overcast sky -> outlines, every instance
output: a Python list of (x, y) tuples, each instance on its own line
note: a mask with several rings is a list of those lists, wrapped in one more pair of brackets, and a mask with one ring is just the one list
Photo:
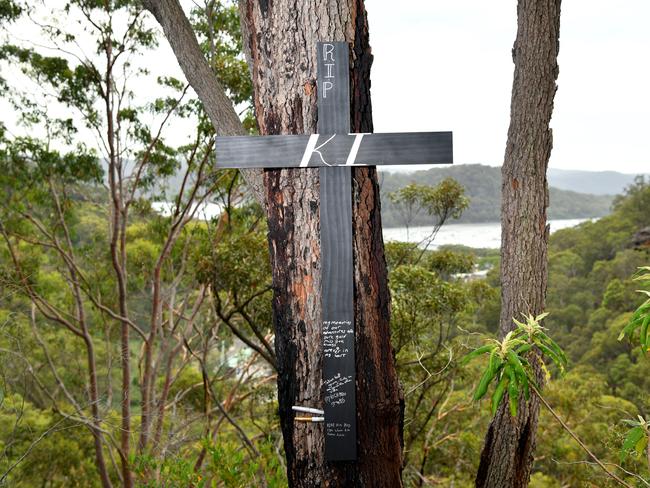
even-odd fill
[[(507, 135), (513, 68), (511, 51), (516, 32), (516, 0), (365, 0), (369, 15), (371, 43), (375, 59), (372, 72), (372, 94), (375, 132), (453, 130), (455, 163), (501, 164)], [(565, 0), (562, 4), (559, 89), (556, 96), (553, 118), (554, 144), (550, 165), (553, 169), (612, 170), (630, 173), (650, 172), (650, 0)], [(160, 47), (144, 61), (153, 71), (183, 77), (166, 40), (161, 39)], [(14, 36), (37, 41), (37, 31), (31, 26), (20, 23), (13, 28)], [(135, 84), (151, 95), (157, 92), (154, 79), (141, 78)], [(0, 101), (1, 118), (11, 125), (10, 108)], [(180, 0), (188, 10), (192, 0)]]
[[(376, 131), (398, 131), (453, 130), (455, 162), (462, 163), (502, 164), (508, 126), (513, 67), (511, 51), (516, 32), (516, 0), (452, 0), (368, 0), (371, 42), (375, 58), (372, 75), (373, 111)], [(650, 170), (650, 0), (566, 0), (562, 3), (558, 90), (551, 125), (554, 132), (554, 147), (549, 165), (555, 168), (593, 170), (613, 170), (631, 173)]]

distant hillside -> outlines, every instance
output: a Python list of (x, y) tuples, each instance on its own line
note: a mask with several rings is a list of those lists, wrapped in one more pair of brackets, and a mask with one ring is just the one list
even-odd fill
[[(447, 177), (452, 177), (466, 188), (466, 194), (470, 199), (470, 206), (464, 213), (459, 222), (492, 222), (500, 220), (500, 202), (501, 180), (500, 168), (481, 165), (460, 165), (444, 168), (438, 168), (410, 173), (399, 173), (379, 172), (382, 200), (382, 219), (385, 227), (403, 226), (403, 220), (388, 198), (389, 193), (413, 182), (434, 185)], [(554, 219), (587, 218), (604, 216), (609, 212), (613, 196), (580, 193), (551, 187), (550, 196), (549, 218)], [(413, 225), (426, 225), (432, 222), (429, 217), (422, 215), (415, 219)]]
[(623, 193), (624, 189), (632, 183), (636, 175), (632, 174), (626, 174), (613, 171), (592, 171), (551, 169), (548, 170), (548, 178), (550, 186), (560, 189), (569, 190), (581, 193), (589, 193), (599, 195), (611, 195)]

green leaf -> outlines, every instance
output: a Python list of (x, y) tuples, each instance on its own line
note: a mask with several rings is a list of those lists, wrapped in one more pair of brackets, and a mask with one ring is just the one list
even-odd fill
[(491, 406), (492, 411), (492, 415), (495, 415), (499, 405), (501, 403), (509, 381), (508, 375), (505, 374), (505, 369), (492, 397)]
[(521, 322), (514, 318), (513, 317), (513, 322), (519, 327), (523, 329), (524, 327), (525, 329), (525, 324)]
[(640, 426), (645, 424), (645, 421), (640, 421), (628, 419), (623, 419), (621, 422), (625, 424), (633, 427)]
[(642, 456), (648, 444), (648, 437), (647, 435), (643, 435), (643, 436), (635, 445), (635, 450), (638, 457)]
[(527, 401), (530, 400), (529, 380), (528, 376), (526, 374), (522, 375), (518, 375), (518, 380), (521, 387), (522, 387), (525, 398)]
[(511, 416), (515, 417), (517, 414), (518, 403), (519, 395), (519, 391), (517, 387), (516, 378), (514, 372), (511, 370), (509, 370), (509, 384), (508, 386), (509, 404)]
[(524, 344), (516, 349), (515, 352), (519, 356), (529, 351), (533, 346), (532, 344)]
[(650, 312), (650, 299), (649, 299), (644, 302), (644, 303), (640, 305), (634, 313), (633, 315), (633, 319), (636, 319), (642, 316), (646, 313)]
[(545, 312), (535, 317), (535, 321), (538, 322), (540, 322), (549, 315), (549, 312)]
[(650, 313), (650, 309), (646, 310), (642, 310), (642, 307), (638, 308), (633, 315), (630, 320), (630, 324), (640, 325), (643, 319), (647, 313)]
[(562, 361), (559, 357), (557, 357), (556, 353), (547, 347), (543, 344), (538, 344), (539, 349), (543, 352), (545, 356), (549, 357), (560, 369), (563, 373), (564, 369), (564, 365)]
[(618, 337), (619, 341), (623, 339), (626, 335), (631, 335), (637, 327), (639, 327), (641, 321), (639, 320), (634, 320), (634, 316), (633, 318), (622, 330)]
[(642, 437), (646, 435), (643, 427), (639, 426), (634, 428), (629, 431), (624, 442), (620, 452), (620, 458), (621, 462), (623, 462), (632, 448), (637, 444)]
[[(565, 366), (568, 362), (568, 361), (564, 352), (560, 346), (552, 339), (543, 332), (539, 334), (542, 340), (543, 344), (553, 350), (558, 357)], [(539, 344), (539, 342), (536, 343)]]
[(507, 355), (508, 359), (508, 362), (511, 366), (514, 372), (522, 376), (526, 376), (527, 374), (522, 364), (516, 354), (512, 351), (508, 351)]
[(643, 347), (644, 351), (647, 350), (648, 346), (647, 340), (648, 332), (648, 327), (650, 324), (650, 314), (644, 318), (644, 319), (642, 323), (640, 335), (640, 342)]
[(460, 362), (461, 365), (465, 365), (474, 358), (485, 353), (493, 351), (497, 346), (494, 344), (490, 344), (478, 348), (472, 351), (463, 357)]
[(486, 393), (490, 383), (494, 378), (501, 364), (501, 361), (498, 355), (492, 354), (490, 357), (490, 361), (488, 367), (485, 371), (474, 394), (473, 399), (476, 401), (480, 400)]

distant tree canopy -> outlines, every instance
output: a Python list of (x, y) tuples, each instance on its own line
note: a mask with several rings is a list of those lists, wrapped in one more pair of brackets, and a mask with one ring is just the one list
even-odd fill
[[(469, 205), (457, 222), (498, 222), (500, 218), (501, 200), (501, 179), (500, 168), (481, 165), (459, 165), (447, 168), (438, 168), (406, 174), (402, 173), (380, 172), (380, 179), (382, 190), (382, 219), (386, 227), (401, 227), (407, 225), (403, 213), (388, 196), (410, 184), (436, 185), (448, 178), (452, 178), (465, 188), (465, 193), (469, 200)], [(549, 219), (591, 218), (604, 216), (610, 211), (613, 197), (608, 195), (593, 195), (551, 188), (550, 197)], [(422, 226), (432, 224), (425, 211), (413, 212), (408, 226)]]
[[(275, 421), (265, 410), (273, 405), (267, 385), (274, 363), (270, 332), (269, 269), (263, 265), (227, 270), (224, 263), (244, 263), (252, 255), (265, 262), (264, 227), (259, 207), (249, 204), (236, 171), (214, 171), (213, 129), (200, 103), (188, 93), (187, 84), (164, 74), (164, 66), (145, 66), (147, 56), (157, 44), (157, 35), (136, 1), (100, 2), (75, 1), (52, 6), (2, 3), (1, 14), (35, 30), (35, 40), (4, 31), (0, 51), (4, 100), (13, 108), (0, 123), (0, 186), (5, 197), (0, 205), (0, 314), (0, 421), (1, 425), (0, 484), (67, 486), (196, 484), (205, 473), (244, 484), (283, 484), (284, 475), (274, 454), (266, 462), (256, 459), (262, 451), (273, 452), (279, 435), (266, 421), (256, 422), (264, 440), (254, 445), (248, 436), (254, 435), (237, 410), (255, 406), (266, 420)], [(211, 2), (212, 13), (224, 17), (218, 22), (197, 7), (195, 18), (203, 17), (210, 60), (220, 66), (227, 88), (238, 104), (250, 100), (250, 83), (242, 67), (240, 34), (234, 6)], [(218, 216), (210, 222), (196, 220), (208, 203), (221, 208)], [(169, 204), (167, 213), (153, 211), (155, 201)], [(181, 183), (172, 189), (168, 181), (174, 176)], [(176, 458), (189, 448), (192, 459)], [(230, 350), (238, 358), (230, 363), (225, 352)], [(242, 384), (252, 389), (239, 397)]]

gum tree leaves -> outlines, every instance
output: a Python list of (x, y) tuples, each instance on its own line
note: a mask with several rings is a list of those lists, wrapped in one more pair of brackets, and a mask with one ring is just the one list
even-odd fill
[(469, 353), (460, 362), (464, 364), (477, 357), (485, 354), (489, 355), (488, 365), (481, 378), (473, 396), (474, 401), (479, 401), (486, 395), (491, 384), (496, 385), (491, 398), (491, 409), (494, 416), (507, 391), (510, 412), (513, 417), (517, 414), (519, 398), (523, 395), (527, 401), (530, 397), (530, 383), (535, 384), (532, 378), (532, 369), (526, 355), (534, 348), (558, 367), (560, 372), (564, 372), (567, 362), (566, 356), (559, 346), (546, 334), (540, 322), (549, 314), (545, 313), (535, 317), (531, 315), (525, 316), (525, 322), (512, 319), (518, 328), (508, 333), (501, 342), (490, 338), (489, 344), (480, 347)]
[(623, 462), (630, 453), (634, 453), (638, 457), (642, 456), (648, 445), (648, 439), (650, 432), (650, 421), (646, 421), (643, 417), (639, 415), (636, 420), (624, 420), (623, 422), (631, 427), (626, 436), (620, 452), (620, 461)]

